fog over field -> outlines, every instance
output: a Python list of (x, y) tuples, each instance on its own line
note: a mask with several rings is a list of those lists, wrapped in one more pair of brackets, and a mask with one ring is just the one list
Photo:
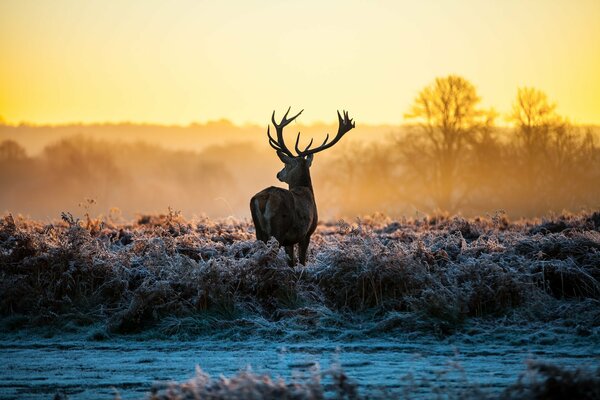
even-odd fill
[[(128, 220), (141, 213), (159, 213), (171, 208), (188, 217), (205, 215), (211, 217), (249, 217), (248, 201), (253, 194), (270, 185), (286, 186), (274, 176), (283, 166), (266, 140), (266, 128), (255, 126), (239, 127), (223, 121), (186, 127), (142, 125), (0, 126), (0, 210), (46, 220), (56, 219), (63, 210), (78, 216), (118, 213)], [(600, 197), (600, 167), (599, 128), (592, 126), (558, 126), (535, 141), (535, 148), (523, 140), (519, 128), (498, 127), (479, 132), (475, 139), (446, 154), (437, 154), (418, 126), (361, 126), (360, 122), (334, 149), (316, 155), (312, 173), (320, 216), (325, 219), (360, 216), (381, 212), (391, 216), (412, 216), (434, 212), (459, 213), (466, 216), (489, 215), (501, 210), (513, 218), (541, 216), (553, 212), (590, 210), (598, 206)], [(302, 144), (314, 137), (315, 142), (322, 141), (326, 133), (336, 132), (337, 126), (322, 125), (302, 126), (290, 126), (289, 142), (300, 130)], [(443, 166), (434, 160), (446, 156), (453, 167)], [(452, 173), (439, 175), (444, 170)]]

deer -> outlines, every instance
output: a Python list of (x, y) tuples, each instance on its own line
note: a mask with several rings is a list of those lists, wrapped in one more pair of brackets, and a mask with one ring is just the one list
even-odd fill
[(283, 246), (288, 257), (288, 266), (295, 267), (294, 247), (297, 243), (299, 264), (306, 265), (306, 258), (311, 236), (317, 227), (318, 216), (310, 172), (314, 154), (332, 147), (349, 131), (355, 127), (355, 123), (348, 115), (348, 111), (337, 112), (339, 124), (337, 134), (330, 142), (328, 133), (320, 146), (312, 148), (313, 138), (303, 150), (299, 148), (300, 132), (298, 132), (295, 144), (296, 156), (286, 145), (283, 134), (283, 129), (298, 117), (304, 110), (289, 118), (290, 107), (278, 124), (275, 119), (275, 110), (272, 115), (271, 120), (276, 132), (276, 138), (271, 136), (270, 126), (267, 127), (268, 142), (284, 165), (283, 169), (277, 173), (277, 177), (280, 181), (288, 184), (288, 189), (272, 186), (257, 193), (250, 199), (250, 208), (257, 239), (266, 243), (272, 236)]

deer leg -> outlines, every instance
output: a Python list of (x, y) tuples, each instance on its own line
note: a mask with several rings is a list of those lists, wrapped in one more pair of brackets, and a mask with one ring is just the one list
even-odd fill
[(299, 242), (299, 263), (305, 266), (306, 264), (306, 260), (307, 252), (310, 240), (310, 236), (306, 238)]
[(291, 246), (285, 246), (285, 250), (288, 256), (288, 264), (290, 267), (294, 267), (295, 263), (294, 252), (294, 245), (289, 245)]

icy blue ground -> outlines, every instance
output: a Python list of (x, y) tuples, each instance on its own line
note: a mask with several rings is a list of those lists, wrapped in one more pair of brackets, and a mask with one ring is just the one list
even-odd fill
[(410, 393), (412, 398), (429, 398), (432, 394), (459, 395), (462, 388), (477, 386), (483, 391), (498, 393), (525, 372), (527, 360), (546, 361), (569, 368), (585, 367), (596, 368), (600, 365), (600, 341), (597, 335), (583, 337), (571, 334), (561, 328), (527, 327), (502, 327), (484, 331), (475, 329), (468, 333), (456, 334), (446, 338), (403, 336), (348, 341), (319, 339), (298, 342), (258, 339), (242, 341), (194, 340), (187, 341), (146, 339), (140, 336), (94, 341), (81, 335), (61, 335), (51, 338), (19, 334), (3, 335), (0, 341), (0, 399), (49, 399), (58, 392), (67, 394), (69, 399), (110, 399), (117, 393), (124, 399), (144, 398), (156, 382), (183, 381), (193, 376), (196, 365), (212, 376), (231, 376), (251, 365), (253, 372), (299, 379), (339, 365), (349, 377), (358, 383), (361, 393), (380, 393), (382, 388), (398, 393)]

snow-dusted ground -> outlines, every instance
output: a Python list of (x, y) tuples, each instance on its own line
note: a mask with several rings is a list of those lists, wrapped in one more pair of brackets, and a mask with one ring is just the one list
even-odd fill
[[(302, 375), (316, 384), (282, 386), (284, 391), (299, 387), (314, 398), (331, 391), (326, 379), (337, 384), (341, 373), (323, 373), (333, 368), (358, 383), (360, 393), (373, 393), (386, 389), (400, 395), (405, 391), (423, 397), (465, 398), (462, 389), (501, 392), (526, 371), (526, 360), (538, 360), (572, 370), (580, 367), (594, 369), (600, 364), (600, 212), (557, 216), (551, 220), (510, 221), (501, 215), (473, 219), (439, 216), (397, 221), (380, 216), (352, 223), (322, 223), (312, 238), (308, 265), (288, 269), (285, 253), (275, 241), (257, 243), (249, 220), (187, 221), (175, 213), (161, 216), (143, 216), (135, 223), (119, 224), (101, 220), (80, 221), (65, 213), (61, 222), (47, 224), (8, 215), (0, 220), (0, 398), (48, 398), (63, 392), (71, 398), (113, 398), (117, 390), (122, 398), (143, 398), (155, 382), (185, 381), (194, 376), (195, 366), (214, 376), (237, 376), (250, 385), (260, 386), (264, 378), (236, 373), (251, 365), (255, 373), (284, 378), (288, 383)], [(547, 374), (537, 368), (542, 377), (567, 376), (560, 384), (567, 388), (574, 381), (585, 390), (590, 385), (600, 394), (600, 369), (589, 379), (558, 371)], [(213, 390), (204, 377), (180, 388), (196, 385)], [(229, 395), (241, 386), (225, 384), (223, 393)], [(277, 388), (264, 397), (277, 398)], [(324, 386), (314, 379), (323, 376)]]
[(357, 382), (361, 393), (379, 392), (383, 387), (396, 393), (408, 392), (414, 397), (429, 397), (434, 393), (455, 394), (465, 387), (477, 387), (484, 391), (498, 392), (516, 381), (525, 371), (527, 360), (545, 361), (568, 368), (597, 368), (600, 364), (600, 342), (597, 336), (579, 336), (568, 333), (566, 329), (532, 326), (473, 329), (468, 333), (456, 334), (443, 339), (432, 337), (401, 336), (349, 341), (318, 339), (298, 342), (257, 339), (234, 341), (204, 339), (187, 341), (146, 339), (140, 336), (114, 338), (103, 341), (93, 341), (81, 335), (63, 334), (50, 338), (20, 334), (2, 335), (0, 342), (0, 399), (49, 399), (57, 393), (67, 394), (69, 399), (110, 399), (117, 393), (124, 399), (144, 398), (156, 382), (182, 381), (192, 377), (196, 366), (213, 376), (231, 376), (250, 366), (254, 372), (287, 379), (307, 377), (317, 372), (338, 366), (352, 379)]

